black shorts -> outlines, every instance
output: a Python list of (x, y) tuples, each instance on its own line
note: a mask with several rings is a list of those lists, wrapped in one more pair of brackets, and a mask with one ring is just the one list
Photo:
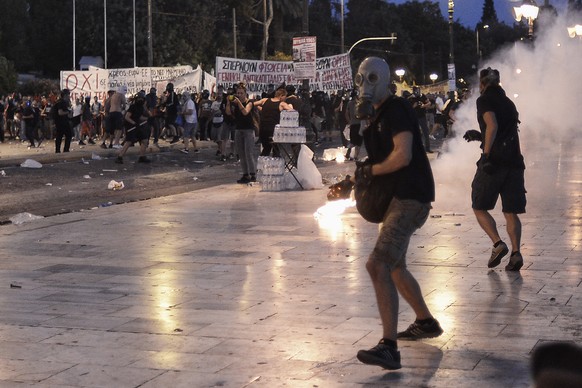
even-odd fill
[(121, 112), (110, 112), (107, 119), (106, 125), (106, 129), (107, 133), (112, 134), (117, 130), (122, 130), (123, 128), (123, 116)]
[(524, 169), (518, 168), (497, 167), (497, 170), (492, 174), (488, 174), (478, 168), (472, 183), (472, 208), (476, 210), (490, 210), (494, 209), (499, 196), (501, 196), (502, 204), (502, 212), (507, 213), (520, 214), (525, 213), (526, 201), (526, 193), (524, 179)]
[(141, 142), (143, 140), (149, 139), (151, 133), (150, 126), (146, 125), (142, 125), (134, 128), (133, 126), (126, 128), (126, 135), (125, 140), (130, 142), (133, 144)]

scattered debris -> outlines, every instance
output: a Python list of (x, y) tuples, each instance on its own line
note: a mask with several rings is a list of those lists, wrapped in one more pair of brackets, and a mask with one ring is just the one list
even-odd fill
[(42, 166), (42, 164), (32, 159), (27, 159), (19, 166), (27, 168), (41, 168)]
[(111, 180), (108, 185), (108, 189), (111, 190), (120, 190), (124, 188), (124, 184), (123, 181), (118, 182), (114, 180)]
[(99, 155), (93, 152), (92, 155), (91, 159), (94, 160), (102, 160), (102, 157)]
[(38, 216), (27, 212), (22, 213), (17, 214), (9, 219), (13, 224), (18, 225), (28, 222), (44, 218), (43, 216)]
[(432, 215), (429, 217), (434, 218), (442, 218), (442, 216), (440, 215)]
[(12, 283), (10, 284), (10, 288), (17, 289), (21, 289), (22, 287), (22, 286)]
[(83, 178), (86, 179), (91, 179), (91, 176), (89, 175), (84, 175)]

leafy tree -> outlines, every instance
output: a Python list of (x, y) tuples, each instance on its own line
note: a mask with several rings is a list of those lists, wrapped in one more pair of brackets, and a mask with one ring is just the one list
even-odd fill
[(5, 58), (4, 56), (0, 56), (0, 95), (2, 95), (13, 92), (16, 88), (17, 80), (17, 74), (14, 67), (13, 63)]
[(27, 96), (37, 96), (41, 95), (48, 96), (52, 94), (57, 96), (59, 92), (59, 86), (57, 82), (53, 80), (45, 79), (35, 79), (25, 82), (23, 85), (19, 86), (17, 91), (21, 94)]
[(309, 7), (309, 36), (317, 36), (317, 56), (320, 57), (338, 54), (340, 50), (339, 30), (337, 20), (332, 17), (332, 8), (330, 0), (313, 0)]
[(484, 0), (482, 17), (481, 18), (481, 25), (487, 25), (494, 24), (498, 23), (498, 19), (494, 5), (494, 1), (492, 0)]

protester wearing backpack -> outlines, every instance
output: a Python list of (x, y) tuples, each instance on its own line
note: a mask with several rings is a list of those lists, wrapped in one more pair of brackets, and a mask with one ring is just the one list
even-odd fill
[[(381, 222), (381, 227), (376, 244), (368, 259), (366, 266), (374, 287), (382, 325), (382, 338), (376, 346), (368, 350), (360, 350), (356, 356), (361, 362), (391, 370), (401, 369), (401, 359), (396, 340), (412, 340), (437, 337), (443, 333), (441, 326), (431, 313), (423, 297), (419, 284), (406, 266), (406, 253), (413, 233), (426, 222), (435, 196), (435, 185), (429, 162), (423, 146), (416, 116), (408, 100), (392, 95), (390, 88), (390, 68), (382, 58), (368, 57), (359, 65), (354, 84), (360, 89), (356, 107), (356, 117), (362, 120), (370, 120), (370, 126), (363, 131), (364, 142), (369, 158), (367, 162), (358, 162), (355, 174), (355, 192), (358, 211), (375, 222)], [(397, 332), (399, 312), (399, 294), (403, 296), (416, 315), (416, 319), (405, 331)], [(363, 211), (370, 208), (365, 202), (374, 203), (376, 198), (365, 196), (372, 189), (380, 198), (383, 206), (375, 208), (382, 211), (370, 214)]]

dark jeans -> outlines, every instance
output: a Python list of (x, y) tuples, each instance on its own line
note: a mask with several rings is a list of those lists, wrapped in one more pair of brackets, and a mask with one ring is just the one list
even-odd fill
[(71, 128), (69, 127), (62, 128), (57, 127), (56, 131), (56, 135), (55, 142), (56, 153), (60, 153), (61, 144), (63, 135), (65, 138), (65, 142), (63, 152), (69, 152), (70, 148), (71, 141), (73, 136), (73, 132)]
[(25, 126), (25, 132), (26, 138), (30, 143), (31, 147), (35, 146), (34, 140), (38, 141), (38, 137), (36, 133), (37, 133), (35, 125), (26, 123)]

